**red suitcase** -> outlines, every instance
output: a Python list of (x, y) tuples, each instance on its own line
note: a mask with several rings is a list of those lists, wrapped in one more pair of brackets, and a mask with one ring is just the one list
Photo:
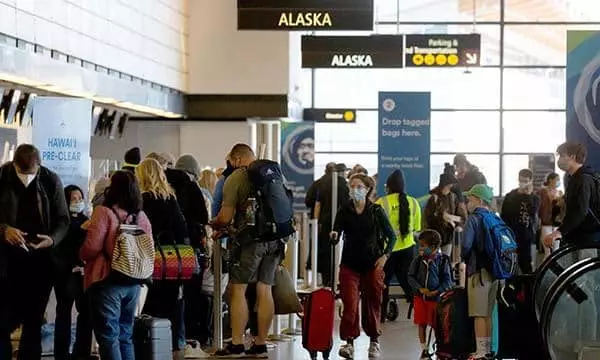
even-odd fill
[(333, 346), (334, 319), (335, 313), (335, 304), (336, 298), (334, 293), (331, 289), (325, 288), (321, 288), (311, 293), (306, 300), (304, 307), (304, 315), (302, 323), (302, 333), (303, 347), (310, 352), (311, 359), (317, 359), (317, 352), (323, 353), (323, 358), (328, 359)]
[[(319, 351), (323, 354), (323, 359), (328, 360), (333, 346), (334, 319), (336, 308), (336, 294), (331, 288), (320, 288), (309, 294), (303, 304), (304, 312), (302, 320), (302, 335), (303, 347), (310, 353), (311, 359), (316, 360)], [(332, 257), (331, 261), (332, 267), (331, 271), (332, 277), (332, 283), (335, 284), (335, 247), (336, 241), (332, 239)]]

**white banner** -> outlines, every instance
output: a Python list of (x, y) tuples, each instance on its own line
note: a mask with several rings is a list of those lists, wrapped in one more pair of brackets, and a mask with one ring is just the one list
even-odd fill
[(47, 167), (58, 174), (62, 181), (64, 186), (71, 185), (78, 185), (87, 195), (89, 186), (90, 168), (90, 146), (92, 114), (92, 101), (85, 99), (58, 97), (36, 97), (33, 110), (33, 143), (40, 151), (43, 166)]

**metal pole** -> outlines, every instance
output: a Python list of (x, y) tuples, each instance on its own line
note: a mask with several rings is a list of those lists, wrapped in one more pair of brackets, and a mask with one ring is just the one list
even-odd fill
[(311, 269), (312, 267), (311, 275), (311, 279), (310, 284), (312, 289), (316, 289), (318, 286), (318, 274), (317, 261), (318, 255), (317, 257), (318, 247), (318, 220), (313, 218), (310, 222), (311, 228), (311, 245), (312, 249), (311, 254)]
[(301, 276), (304, 281), (305, 288), (309, 281), (306, 267), (306, 263), (308, 259), (308, 249), (310, 242), (310, 230), (309, 217), (307, 212), (303, 212), (302, 215), (302, 233), (301, 231), (302, 239), (301, 244), (302, 248), (300, 262), (302, 264), (301, 271)]
[(214, 242), (213, 249), (213, 269), (214, 279), (213, 302), (213, 324), (214, 322), (213, 334), (214, 344), (217, 349), (223, 349), (223, 319), (222, 315), (223, 309), (223, 301), (222, 286), (221, 282), (222, 278), (222, 274), (221, 239), (219, 239)]
[[(332, 182), (332, 190), (331, 211), (332, 215), (331, 222), (331, 231), (333, 231), (334, 226), (338, 208), (338, 189), (339, 173), (340, 175), (339, 169), (335, 169), (337, 170), (333, 173)], [(337, 277), (338, 268), (337, 264), (340, 253), (339, 249), (341, 248), (341, 240), (332, 251), (335, 251), (335, 255), (333, 267), (333, 272), (331, 275), (332, 278), (330, 279), (332, 288), (335, 293), (337, 288), (338, 276)]]
[[(296, 231), (296, 235), (292, 237), (288, 243), (290, 247), (290, 254), (291, 260), (290, 264), (291, 270), (291, 277), (294, 285), (297, 290), (298, 276), (298, 241), (300, 233)], [(284, 334), (289, 335), (301, 335), (301, 331), (296, 328), (296, 314), (288, 314), (288, 329), (284, 330)]]

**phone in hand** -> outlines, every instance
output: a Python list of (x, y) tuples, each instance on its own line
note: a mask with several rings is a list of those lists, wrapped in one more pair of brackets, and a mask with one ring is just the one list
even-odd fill
[(26, 242), (32, 244), (38, 245), (41, 241), (37, 234), (30, 234), (28, 233), (25, 237)]

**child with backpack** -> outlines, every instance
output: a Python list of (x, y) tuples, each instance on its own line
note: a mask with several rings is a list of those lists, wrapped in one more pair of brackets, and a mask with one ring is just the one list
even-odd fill
[(429, 353), (428, 345), (426, 339), (426, 331), (428, 326), (433, 327), (437, 305), (441, 294), (453, 287), (453, 282), (451, 272), (450, 257), (441, 253), (440, 248), (442, 241), (441, 235), (436, 230), (426, 230), (420, 234), (418, 239), (419, 245), (419, 256), (414, 259), (410, 267), (408, 274), (408, 282), (414, 290), (414, 322), (418, 327), (418, 334), (422, 350), (421, 359), (430, 359), (433, 354)]
[(514, 234), (498, 215), (490, 209), (493, 199), (493, 189), (486, 185), (481, 184), (473, 186), (466, 194), (467, 198), (467, 205), (470, 215), (465, 226), (461, 254), (462, 259), (467, 266), (467, 285), (468, 309), (469, 317), (474, 318), (474, 323), (476, 342), (476, 353), (471, 356), (470, 360), (484, 360), (493, 358), (491, 351), (492, 319), (493, 310), (496, 303), (499, 281), (513, 277), (518, 267), (517, 254), (517, 247)]

